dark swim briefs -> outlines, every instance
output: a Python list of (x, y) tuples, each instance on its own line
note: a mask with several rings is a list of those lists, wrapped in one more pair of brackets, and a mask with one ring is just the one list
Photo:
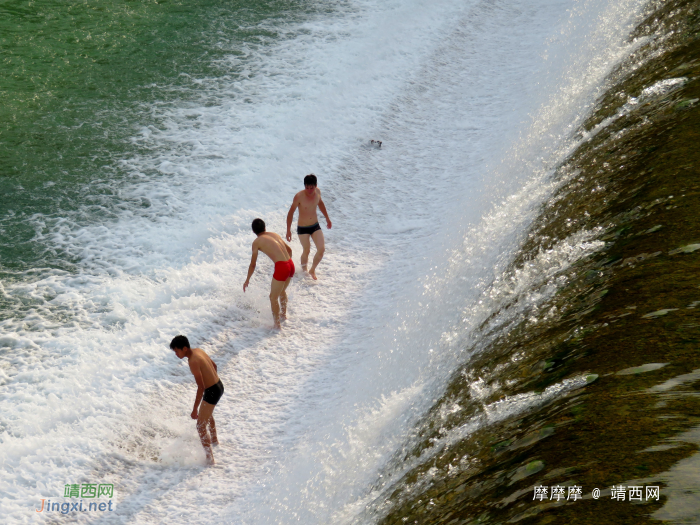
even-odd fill
[(319, 230), (321, 230), (321, 228), (318, 222), (313, 225), (307, 226), (298, 226), (297, 229), (297, 234), (299, 235), (306, 234), (310, 235)]
[(295, 272), (295, 267), (293, 262), (291, 258), (286, 261), (281, 261), (275, 262), (275, 269), (273, 275), (273, 279), (284, 282), (285, 281), (293, 276)]
[(224, 392), (224, 387), (220, 379), (217, 383), (205, 389), (202, 400), (212, 405), (216, 405), (220, 399)]

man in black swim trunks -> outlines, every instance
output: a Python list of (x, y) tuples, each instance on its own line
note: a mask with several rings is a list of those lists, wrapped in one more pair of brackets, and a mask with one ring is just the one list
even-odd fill
[(205, 452), (207, 463), (212, 466), (214, 462), (211, 444), (218, 445), (218, 441), (213, 413), (215, 407), (224, 392), (224, 387), (218, 375), (217, 366), (205, 352), (198, 348), (192, 349), (186, 336), (178, 335), (170, 342), (170, 347), (180, 359), (187, 357), (190, 369), (196, 381), (198, 387), (193, 410), (190, 417), (197, 420), (197, 429)]
[(305, 190), (298, 192), (294, 198), (287, 217), (287, 228), (286, 239), (290, 242), (292, 237), (291, 228), (295, 211), (299, 207), (299, 214), (297, 231), (303, 250), (301, 257), (301, 267), (306, 273), (310, 249), (310, 242), (312, 239), (316, 247), (316, 251), (311, 268), (308, 272), (314, 280), (318, 280), (315, 271), (325, 252), (325, 240), (317, 216), (316, 208), (320, 209), (326, 220), (328, 229), (331, 229), (332, 225), (321, 196), (321, 192), (317, 186), (317, 179), (315, 175), (309, 174), (304, 179)]

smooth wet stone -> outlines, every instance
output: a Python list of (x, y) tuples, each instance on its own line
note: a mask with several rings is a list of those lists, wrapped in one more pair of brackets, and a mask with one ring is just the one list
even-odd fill
[(513, 439), (509, 439), (504, 441), (503, 441), (496, 444), (491, 447), (491, 451), (494, 452), (498, 452), (503, 450), (510, 446), (513, 443)]
[(616, 375), (628, 375), (639, 374), (652, 371), (657, 370), (664, 367), (670, 363), (649, 363), (640, 366), (627, 368), (617, 372)]
[(697, 369), (692, 372), (687, 374), (683, 374), (673, 378), (669, 379), (663, 383), (652, 387), (648, 390), (651, 392), (665, 392), (673, 389), (679, 386), (689, 383), (693, 383), (700, 380), (700, 369)]
[[(668, 471), (662, 474), (665, 485), (663, 493), (666, 498), (663, 508), (656, 510), (650, 518), (668, 523), (698, 523), (700, 503), (700, 478), (697, 474), (700, 470), (700, 455), (697, 453), (678, 462)], [(677, 437), (679, 441), (690, 443), (696, 446), (700, 445), (700, 427), (696, 427)]]
[(645, 449), (639, 452), (640, 453), (660, 452), (677, 448), (682, 445), (677, 442), (675, 443), (670, 443), (652, 446)]
[(642, 316), (642, 318), (651, 319), (656, 318), (667, 315), (670, 312), (678, 310), (677, 308), (672, 308), (670, 309), (664, 309), (652, 312)]
[(674, 249), (669, 252), (669, 255), (682, 254), (680, 253), (687, 254), (692, 253), (698, 250), (700, 250), (700, 244), (690, 244), (685, 246)]
[(536, 432), (529, 434), (518, 440), (510, 447), (511, 450), (516, 449), (522, 447), (531, 445), (537, 442), (554, 434), (555, 430), (554, 426), (548, 426), (543, 428)]
[(609, 293), (609, 289), (603, 289), (591, 295), (592, 300), (597, 300), (601, 299), (606, 295)]
[(612, 266), (616, 264), (618, 262), (622, 260), (621, 256), (617, 255), (614, 255), (610, 257), (603, 260), (597, 265), (598, 267), (607, 266)]
[(687, 62), (682, 64), (678, 66), (671, 72), (672, 74), (676, 73), (680, 73), (689, 69), (696, 67), (700, 61), (700, 60), (692, 60), (694, 61)]
[(544, 469), (545, 465), (543, 461), (539, 460), (535, 460), (515, 470), (508, 485), (511, 485), (518, 481), (538, 472)]
[(589, 374), (587, 375), (586, 376), (586, 380), (587, 384), (588, 384), (592, 383), (598, 379), (599, 375), (597, 374)]
[(656, 225), (651, 228), (645, 231), (644, 233), (647, 234), (656, 232), (663, 228), (663, 226), (661, 225)]
[(566, 475), (569, 469), (565, 468), (556, 468), (549, 472), (544, 476), (544, 479), (550, 479), (560, 477)]
[[(544, 475), (544, 479), (548, 480), (565, 477), (569, 478), (574, 475), (578, 472), (588, 467), (586, 466), (575, 466), (571, 467), (556, 468)], [(575, 484), (574, 480), (570, 479), (557, 484), (567, 486)]]
[(692, 99), (688, 99), (680, 102), (674, 106), (675, 111), (676, 110), (681, 110), (688, 109), (694, 106), (700, 99), (696, 98)]

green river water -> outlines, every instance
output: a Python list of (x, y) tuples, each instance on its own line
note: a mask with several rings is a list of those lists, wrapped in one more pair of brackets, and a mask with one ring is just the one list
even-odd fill
[[(209, 77), (225, 83), (256, 72), (247, 70), (246, 60), (251, 49), (264, 47), (285, 37), (280, 31), (281, 23), (311, 17), (318, 8), (305, 2), (207, 0), (194, 3), (167, 0), (157, 1), (99, 0), (72, 2), (40, 1), (0, 2), (0, 57), (4, 74), (0, 75), (0, 152), (0, 276), (46, 266), (69, 270), (76, 261), (43, 242), (47, 223), (68, 217), (80, 223), (96, 223), (115, 216), (120, 207), (119, 186), (133, 177), (118, 161), (158, 147), (145, 141), (129, 140), (143, 128), (163, 126), (158, 110), (202, 94), (196, 84)], [(219, 102), (214, 95), (206, 104), (215, 105)], [(225, 75), (220, 65), (226, 59)], [(232, 65), (231, 56), (240, 60)]]

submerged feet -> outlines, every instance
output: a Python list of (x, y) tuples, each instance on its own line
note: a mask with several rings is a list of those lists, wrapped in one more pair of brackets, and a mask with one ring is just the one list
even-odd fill
[(313, 267), (309, 270), (307, 270), (307, 266), (306, 264), (302, 264), (302, 269), (305, 274), (309, 274), (314, 280), (318, 280), (318, 279), (315, 273), (315, 267)]
[(211, 446), (207, 447), (205, 447), (206, 465), (211, 466), (215, 465), (215, 463)]

